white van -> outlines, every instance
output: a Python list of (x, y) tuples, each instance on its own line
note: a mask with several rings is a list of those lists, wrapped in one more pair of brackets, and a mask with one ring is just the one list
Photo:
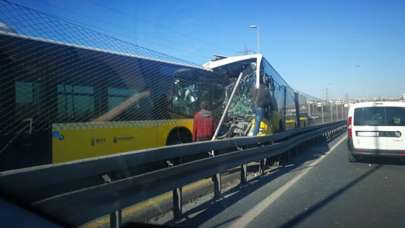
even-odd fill
[(352, 104), (349, 110), (347, 122), (348, 132), (348, 146), (349, 150), (348, 157), (349, 161), (354, 162), (361, 156), (405, 156), (405, 102), (401, 101), (395, 102), (389, 101), (391, 102), (367, 102)]

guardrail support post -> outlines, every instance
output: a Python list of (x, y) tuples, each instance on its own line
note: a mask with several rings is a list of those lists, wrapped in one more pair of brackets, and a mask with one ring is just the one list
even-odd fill
[(265, 172), (267, 159), (265, 158), (261, 160), (260, 159), (259, 169), (259, 173), (260, 175), (264, 175)]
[[(173, 190), (172, 191), (172, 196), (173, 210), (173, 214), (174, 220), (177, 220), (181, 218), (182, 216), (182, 188), (177, 188)], [(178, 164), (182, 163), (182, 158), (177, 159), (179, 160), (173, 162), (169, 161), (166, 161), (166, 162), (170, 168)]]
[(214, 199), (219, 199), (221, 196), (221, 178), (220, 173), (215, 174), (213, 177), (212, 176), (214, 191)]
[(119, 228), (121, 226), (121, 222), (122, 216), (121, 210), (118, 210), (114, 211), (114, 212), (110, 214), (110, 227), (113, 228)]
[(247, 183), (248, 182), (247, 179), (247, 166), (246, 164), (242, 164), (241, 167), (241, 185), (243, 185)]
[(182, 188), (177, 188), (172, 191), (173, 195), (173, 212), (174, 220), (177, 220), (181, 218), (182, 214)]

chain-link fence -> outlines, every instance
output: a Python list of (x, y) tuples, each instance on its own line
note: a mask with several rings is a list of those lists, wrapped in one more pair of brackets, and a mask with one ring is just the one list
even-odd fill
[[(200, 66), (157, 51), (142, 47), (44, 13), (4, 0), (0, 0), (0, 74), (2, 78), (0, 85), (0, 169), (5, 169), (10, 165), (14, 167), (28, 166), (26, 160), (33, 164), (65, 161), (93, 156), (166, 145), (180, 141), (191, 141), (192, 121), (191, 117), (198, 108), (199, 79), (216, 78), (214, 73), (205, 70)], [(184, 130), (174, 133), (170, 131), (175, 128)], [(214, 99), (212, 95), (206, 99)]]
[(326, 100), (307, 95), (304, 95), (306, 99), (306, 104), (307, 108), (306, 109), (309, 117), (312, 118), (314, 122), (319, 123), (324, 123), (342, 120), (346, 120), (349, 106), (349, 102), (342, 100)]
[(24, 36), (54, 41), (60, 43), (68, 44), (83, 47), (112, 52), (114, 53), (125, 54), (136, 57), (150, 58), (155, 60), (159, 60), (171, 63), (200, 67), (199, 65), (156, 51), (125, 41), (116, 38), (94, 30), (42, 12), (5, 0), (0, 0), (0, 32), (13, 33)]
[[(0, 85), (0, 169), (21, 167), (52, 162), (58, 162), (133, 150), (191, 141), (193, 129), (193, 116), (200, 108), (202, 101), (206, 102), (216, 118), (221, 116), (239, 72), (232, 75), (206, 70), (195, 64), (121, 40), (50, 15), (4, 0), (0, 0), (0, 74), (2, 78)], [(325, 101), (296, 92), (268, 62), (262, 72), (267, 75), (262, 83), (268, 86), (271, 99), (270, 108), (267, 112), (266, 135), (291, 128), (329, 122), (342, 119), (347, 111), (343, 104)], [(246, 125), (240, 129), (248, 129), (255, 117), (254, 105), (251, 90), (256, 80), (254, 66), (250, 60), (246, 64), (253, 67), (239, 87), (228, 114), (228, 118), (243, 119)], [(240, 135), (248, 134), (241, 131)]]

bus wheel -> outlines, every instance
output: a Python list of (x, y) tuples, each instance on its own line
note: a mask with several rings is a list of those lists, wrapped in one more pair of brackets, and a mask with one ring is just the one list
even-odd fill
[[(191, 133), (188, 129), (184, 128), (174, 128), (170, 133), (167, 139), (166, 144), (167, 145), (172, 145), (185, 143), (192, 142), (192, 135)], [(178, 157), (180, 158), (173, 159), (169, 161), (166, 161), (167, 165), (170, 166), (176, 165), (181, 163), (186, 162), (191, 159), (192, 160), (196, 158), (192, 157), (194, 158), (190, 158)]]
[(184, 128), (174, 128), (169, 134), (168, 139), (167, 137), (166, 145), (172, 145), (185, 143), (192, 142), (192, 135), (190, 131), (188, 129)]

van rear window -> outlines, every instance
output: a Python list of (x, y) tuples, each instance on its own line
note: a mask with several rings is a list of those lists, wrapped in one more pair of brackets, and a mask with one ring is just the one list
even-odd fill
[(405, 108), (399, 107), (367, 107), (363, 108), (356, 108), (354, 114), (354, 125), (357, 126), (405, 126)]

